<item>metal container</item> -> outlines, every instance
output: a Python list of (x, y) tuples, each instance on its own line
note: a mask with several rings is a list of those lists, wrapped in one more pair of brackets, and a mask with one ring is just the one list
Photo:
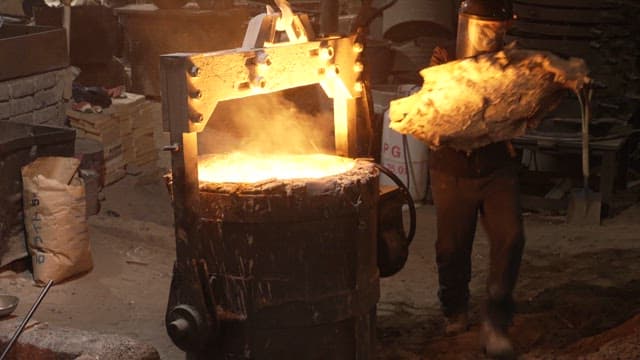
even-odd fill
[[(333, 103), (333, 135), (326, 141), (335, 147), (335, 153), (350, 158), (364, 155), (361, 138), (367, 138), (368, 112), (360, 112), (368, 103), (363, 84), (358, 82), (363, 66), (358, 60), (364, 47), (352, 36), (315, 39), (306, 15), (295, 15), (295, 33), (309, 35), (308, 41), (281, 43), (277, 46), (264, 46), (277, 40), (273, 31), (278, 15), (269, 14), (252, 19), (241, 49), (195, 54), (170, 54), (162, 57), (162, 89), (164, 126), (170, 133), (170, 144), (164, 148), (172, 152), (172, 176), (171, 187), (175, 219), (176, 257), (166, 319), (168, 333), (175, 344), (186, 352), (189, 359), (372, 359), (375, 355), (375, 305), (379, 297), (379, 272), (377, 264), (377, 232), (379, 188), (378, 171), (373, 163), (359, 159), (350, 170), (339, 170), (318, 179), (309, 179), (308, 175), (296, 175), (292, 180), (271, 180), (274, 176), (249, 184), (236, 179), (221, 180), (209, 174), (205, 157), (216, 153), (206, 147), (205, 137), (228, 119), (220, 115), (225, 104), (240, 109), (237, 101), (246, 100), (250, 105), (252, 98), (317, 85)], [(259, 115), (245, 117), (255, 123), (254, 130), (272, 126), (269, 117), (292, 108), (276, 102), (272, 107)], [(298, 163), (317, 164), (312, 158), (298, 159)], [(292, 136), (287, 130), (280, 130), (272, 136)], [(239, 132), (239, 137), (251, 138), (251, 131)], [(281, 152), (288, 153), (292, 150), (282, 143)], [(265, 162), (265, 155), (256, 160)]]
[[(357, 161), (355, 167), (346, 173), (316, 180), (275, 181), (258, 184), (209, 183), (200, 185), (200, 216), (198, 239), (191, 239), (190, 249), (178, 249), (192, 252), (189, 257), (179, 257), (175, 267), (167, 321), (169, 333), (176, 344), (187, 351), (190, 359), (368, 359), (374, 357), (375, 341), (375, 305), (379, 297), (379, 278), (376, 249), (378, 186), (378, 171), (371, 162)], [(184, 296), (190, 292), (185, 281), (195, 266), (196, 280), (192, 286), (202, 286), (205, 297), (205, 307), (216, 314), (208, 320)], [(200, 345), (188, 340), (196, 329), (203, 337)]]
[(85, 187), (86, 209), (87, 216), (96, 215), (100, 210), (99, 193), (102, 189), (104, 185), (106, 172), (104, 154), (104, 146), (97, 140), (85, 138), (77, 138), (75, 144), (75, 157), (81, 160), (79, 171), (80, 175), (84, 182)]
[(9, 295), (0, 295), (0, 318), (4, 317), (9, 315), (16, 309), (19, 302), (19, 298), (15, 296)]

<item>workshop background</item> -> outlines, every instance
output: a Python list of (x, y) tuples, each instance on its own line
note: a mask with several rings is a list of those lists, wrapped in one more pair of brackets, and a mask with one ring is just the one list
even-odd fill
[[(219, 69), (202, 60), (199, 69), (180, 78), (171, 66), (204, 58), (175, 56), (162, 63), (161, 54), (202, 53), (240, 48), (251, 18), (265, 11), (266, 2), (235, 0), (111, 0), (75, 0), (66, 6), (59, 0), (3, 0), (0, 7), (0, 349), (13, 346), (6, 359), (182, 359), (196, 340), (238, 356), (235, 347), (290, 343), (290, 352), (243, 353), (243, 358), (482, 359), (480, 322), (490, 248), (482, 227), (476, 231), (471, 285), (471, 331), (452, 337), (443, 336), (443, 320), (437, 299), (437, 272), (435, 264), (435, 212), (429, 190), (428, 145), (389, 130), (389, 101), (414, 93), (423, 82), (418, 72), (427, 66), (436, 45), (453, 52), (459, 1), (398, 0), (375, 16), (358, 38), (364, 46), (361, 56), (363, 96), (348, 105), (353, 123), (344, 156), (371, 159), (391, 170), (407, 189), (402, 192), (387, 174), (373, 181), (363, 171), (330, 181), (330, 186), (342, 186), (343, 192), (327, 199), (326, 183), (305, 184), (304, 206), (293, 211), (295, 201), (277, 202), (299, 189), (271, 183), (229, 190), (222, 185), (197, 199), (224, 204), (239, 228), (233, 239), (246, 241), (244, 231), (271, 232), (275, 246), (253, 255), (246, 245), (231, 249), (214, 231), (217, 208), (193, 211), (193, 153), (221, 151), (245, 142), (239, 138), (250, 133), (278, 144), (294, 137), (294, 128), (303, 129), (315, 149), (335, 146), (322, 136), (335, 131), (331, 110), (338, 108), (317, 84), (286, 91), (284, 96), (237, 99), (208, 108), (211, 119), (196, 119), (185, 109), (198, 106), (200, 95), (188, 87)], [(575, 193), (583, 191), (581, 104), (571, 93), (538, 126), (512, 141), (520, 163), (520, 182), (527, 242), (516, 295), (517, 309), (511, 335), (521, 359), (637, 359), (640, 355), (640, 35), (640, 0), (514, 0), (516, 19), (506, 38), (522, 47), (585, 59), (595, 83), (589, 128), (590, 191), (597, 195), (595, 213), (575, 208)], [(180, 256), (210, 249), (185, 246), (184, 238), (201, 238), (193, 222), (206, 224), (201, 232), (211, 239), (213, 253), (254, 256), (258, 269), (267, 257), (292, 256), (292, 272), (310, 271), (306, 263), (316, 266), (311, 282), (299, 288), (268, 290), (272, 299), (248, 290), (239, 293), (255, 295), (250, 309), (236, 309), (237, 299), (215, 298), (252, 278), (230, 278), (220, 286), (201, 272), (225, 272), (216, 261), (179, 273)], [(291, 8), (319, 34), (340, 33), (333, 45), (337, 52), (361, 19), (386, 6), (384, 1), (291, 0)], [(308, 314), (296, 307), (271, 314), (260, 313), (261, 305), (305, 293), (323, 315)], [(382, 234), (375, 233), (376, 227), (400, 236), (400, 255), (385, 247), (391, 260), (380, 259)], [(339, 220), (352, 214), (343, 204), (363, 203), (353, 230)], [(215, 293), (200, 303), (180, 307), (193, 298), (192, 289), (201, 286)], [(290, 119), (280, 121), (264, 114), (283, 104)], [(268, 203), (280, 217), (247, 210)], [(305, 342), (333, 355), (302, 354)], [(342, 279), (353, 277), (361, 289), (340, 288)], [(248, 132), (228, 119), (237, 118), (258, 128)], [(199, 320), (196, 310), (201, 306), (218, 315)], [(38, 243), (45, 232), (58, 239), (43, 247)], [(327, 304), (317, 290), (339, 293)], [(199, 136), (205, 126), (219, 138)], [(309, 243), (296, 248), (298, 237), (309, 236)], [(323, 212), (328, 221), (305, 221)], [(52, 197), (53, 209), (36, 208)], [(335, 241), (329, 249), (313, 241)], [(241, 260), (225, 266), (250, 267)], [(288, 70), (301, 68), (292, 58)], [(47, 279), (57, 279), (52, 287), (46, 287)], [(363, 227), (376, 234), (363, 236)]]

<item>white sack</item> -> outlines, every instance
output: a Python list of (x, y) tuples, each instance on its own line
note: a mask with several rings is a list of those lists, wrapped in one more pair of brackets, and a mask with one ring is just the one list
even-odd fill
[(80, 161), (74, 158), (54, 157), (42, 157), (22, 168), (24, 212), (28, 251), (32, 258), (34, 281), (41, 285), (52, 279), (57, 283), (76, 275), (89, 271), (93, 266), (86, 216), (85, 192), (83, 183), (77, 172)]

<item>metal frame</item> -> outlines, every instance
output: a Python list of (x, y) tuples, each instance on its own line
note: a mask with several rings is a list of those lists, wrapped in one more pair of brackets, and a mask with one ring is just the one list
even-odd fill
[(355, 36), (332, 38), (295, 44), (288, 44), (256, 49), (239, 49), (199, 54), (169, 54), (161, 57), (164, 125), (166, 131), (182, 133), (199, 132), (205, 128), (219, 102), (316, 84), (320, 85), (329, 98), (333, 98), (336, 153), (343, 156), (355, 155), (356, 131), (355, 100), (362, 95), (363, 85), (358, 80), (363, 66), (357, 60), (363, 46), (355, 42)]

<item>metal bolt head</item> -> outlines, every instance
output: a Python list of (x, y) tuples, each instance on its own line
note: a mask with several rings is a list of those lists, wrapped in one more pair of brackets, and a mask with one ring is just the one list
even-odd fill
[(200, 75), (200, 68), (194, 65), (189, 70), (189, 75), (193, 77), (196, 77)]
[(362, 63), (360, 62), (355, 62), (355, 63), (353, 68), (354, 72), (359, 73), (363, 71), (364, 67)]
[(261, 76), (256, 76), (251, 83), (251, 86), (254, 88), (264, 89), (266, 86), (266, 80), (265, 78)]
[(324, 60), (329, 60), (333, 58), (334, 56), (334, 51), (333, 47), (329, 46), (328, 46), (320, 49), (320, 57)]
[(190, 93), (190, 97), (194, 99), (201, 99), (202, 97), (202, 92), (200, 90), (196, 90)]
[(262, 51), (261, 51), (256, 54), (255, 62), (256, 64), (267, 65), (267, 66), (271, 65), (271, 60), (268, 54)]
[(199, 123), (203, 121), (203, 115), (198, 113), (195, 113), (190, 116), (190, 120), (195, 123)]
[(362, 52), (364, 48), (362, 44), (360, 43), (354, 43), (353, 46), (353, 51), (356, 53), (360, 53)]
[(362, 82), (356, 82), (354, 85), (354, 91), (357, 93), (359, 93), (363, 91), (363, 86)]
[(176, 143), (174, 143), (169, 145), (163, 146), (162, 150), (164, 151), (168, 151), (175, 152), (179, 151), (180, 147), (180, 145)]

